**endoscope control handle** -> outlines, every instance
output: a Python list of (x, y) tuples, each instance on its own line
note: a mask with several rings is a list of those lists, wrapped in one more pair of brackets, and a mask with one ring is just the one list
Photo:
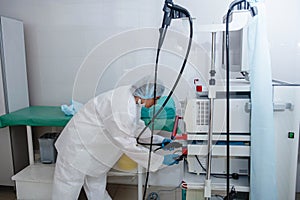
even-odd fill
[(183, 149), (182, 153), (183, 154), (179, 156), (175, 158), (174, 159), (174, 160), (179, 161), (183, 160), (187, 155), (187, 149)]
[(181, 154), (183, 155), (181, 155), (177, 157), (173, 159), (177, 161), (182, 161), (184, 159), (185, 155)]
[(176, 115), (174, 124), (172, 134), (171, 133), (171, 138), (172, 140), (175, 139), (175, 138), (177, 134), (178, 127), (179, 119), (182, 119), (182, 117), (181, 117), (177, 115)]

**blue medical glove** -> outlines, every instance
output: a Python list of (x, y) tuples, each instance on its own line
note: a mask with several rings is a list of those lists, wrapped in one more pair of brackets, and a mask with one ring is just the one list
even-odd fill
[(163, 164), (166, 165), (170, 166), (174, 164), (178, 164), (179, 162), (180, 161), (176, 160), (179, 156), (178, 154), (169, 154), (164, 156)]
[(161, 147), (164, 148), (165, 146), (166, 145), (172, 142), (172, 140), (167, 138), (166, 138), (164, 139), (163, 139)]

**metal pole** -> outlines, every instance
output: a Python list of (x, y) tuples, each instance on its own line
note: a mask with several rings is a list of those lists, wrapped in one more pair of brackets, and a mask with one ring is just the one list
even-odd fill
[(138, 200), (143, 200), (143, 170), (142, 165), (141, 167), (138, 163), (138, 172), (137, 170), (138, 174)]
[[(211, 195), (211, 170), (212, 150), (212, 145), (213, 125), (213, 119), (214, 105), (215, 91), (210, 90), (209, 93), (210, 114), (209, 115), (209, 126), (207, 146), (207, 153), (208, 151), (206, 166), (206, 174), (205, 187), (204, 196), (206, 200), (210, 199)], [(216, 32), (212, 32), (212, 41), (211, 60), (211, 67), (209, 85), (212, 89), (215, 84), (215, 73), (216, 75), (215, 66), (215, 61), (216, 41)]]
[(34, 164), (34, 157), (33, 144), (32, 135), (32, 131), (31, 126), (26, 126), (27, 132), (27, 138), (28, 148), (29, 160), (29, 164), (32, 165)]

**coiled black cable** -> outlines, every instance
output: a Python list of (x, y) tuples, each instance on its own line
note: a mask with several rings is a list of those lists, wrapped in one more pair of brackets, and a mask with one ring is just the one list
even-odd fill
[[(172, 88), (167, 97), (160, 108), (156, 113), (155, 110), (155, 105), (154, 107), (153, 116), (151, 120), (140, 133), (136, 139), (137, 143), (141, 145), (150, 145), (149, 148), (148, 166), (147, 167), (146, 178), (144, 186), (143, 200), (144, 198), (145, 200), (147, 188), (149, 176), (150, 164), (151, 159), (152, 147), (154, 145), (162, 145), (161, 143), (155, 144), (153, 144), (154, 121), (164, 108), (173, 94), (173, 93), (177, 86), (185, 68), (190, 51), (192, 42), (193, 32), (193, 26), (192, 19), (189, 12), (185, 9), (179, 6), (173, 5), (172, 9), (174, 11), (183, 13), (189, 19), (190, 31), (189, 40), (187, 49), (184, 60), (182, 64), (181, 68), (174, 84)], [(156, 99), (156, 84), (157, 78), (158, 64), (160, 52), (162, 46), (167, 32), (167, 26), (159, 29), (160, 34), (157, 51), (156, 58), (155, 68), (154, 87), (154, 99)], [(139, 141), (139, 140), (141, 136), (147, 129), (152, 123), (152, 129), (151, 134), (150, 143), (144, 143)]]

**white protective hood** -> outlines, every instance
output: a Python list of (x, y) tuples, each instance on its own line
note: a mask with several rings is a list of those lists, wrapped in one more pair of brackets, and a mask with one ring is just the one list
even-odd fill
[[(89, 101), (72, 119), (65, 128), (56, 142), (56, 146), (60, 155), (62, 155), (66, 161), (74, 167), (85, 173), (96, 175), (101, 167), (103, 169), (99, 171), (108, 171), (118, 160), (123, 153), (124, 153), (143, 167), (147, 168), (148, 156), (149, 150), (141, 146), (137, 146), (135, 138), (145, 126), (143, 121), (139, 119), (140, 108), (137, 107), (130, 86), (124, 86), (102, 94)], [(156, 154), (152, 154), (150, 171), (155, 171), (162, 166), (163, 156)], [(144, 137), (148, 137), (151, 133), (149, 129), (145, 132)]]

